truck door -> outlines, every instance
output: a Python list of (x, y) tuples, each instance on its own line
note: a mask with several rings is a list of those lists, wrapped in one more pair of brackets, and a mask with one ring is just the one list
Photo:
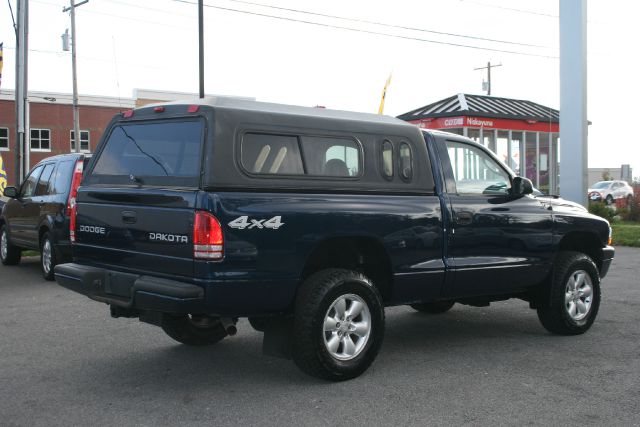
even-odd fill
[(548, 271), (552, 254), (552, 212), (533, 196), (515, 197), (510, 194), (511, 176), (500, 162), (482, 146), (457, 140), (439, 140), (437, 145), (445, 173), (451, 222), (448, 232), (448, 261), (455, 273), (454, 288), (447, 290), (451, 296), (471, 296), (508, 293), (532, 286), (540, 282)]

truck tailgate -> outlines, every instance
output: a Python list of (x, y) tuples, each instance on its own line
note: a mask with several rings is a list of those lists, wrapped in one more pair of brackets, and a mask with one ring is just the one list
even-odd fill
[(76, 238), (78, 260), (101, 266), (135, 270), (136, 272), (151, 271), (173, 275), (188, 276), (193, 275), (193, 243), (192, 238), (196, 191), (179, 190), (156, 192), (149, 189), (99, 189), (93, 188), (85, 191), (81, 190), (78, 196)]

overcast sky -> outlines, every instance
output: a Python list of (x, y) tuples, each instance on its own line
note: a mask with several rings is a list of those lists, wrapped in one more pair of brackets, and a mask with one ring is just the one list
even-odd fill
[[(385, 114), (397, 115), (458, 93), (483, 94), (481, 85), (486, 72), (473, 70), (490, 62), (503, 65), (492, 70), (492, 95), (528, 100), (559, 109), (559, 37), (558, 0), (397, 0), (393, 1), (335, 0), (312, 1), (276, 0), (205, 0), (205, 87), (208, 94), (248, 96), (265, 101), (377, 113), (383, 86), (390, 72), (394, 74), (387, 95)], [(80, 94), (131, 97), (134, 88), (189, 92), (198, 92), (197, 0), (92, 0), (77, 8), (78, 85)], [(623, 163), (631, 163), (635, 176), (640, 176), (640, 145), (635, 107), (640, 96), (638, 85), (638, 43), (640, 39), (640, 2), (632, 0), (588, 0), (588, 117), (593, 123), (589, 130), (589, 167), (618, 167)], [(69, 14), (61, 12), (68, 0), (30, 0), (29, 69), (29, 90), (72, 92), (70, 53), (61, 50), (61, 35), (70, 25)], [(8, 2), (0, 3), (0, 38), (5, 47), (2, 88), (15, 88), (15, 39)], [(9, 0), (15, 11), (17, 1)]]

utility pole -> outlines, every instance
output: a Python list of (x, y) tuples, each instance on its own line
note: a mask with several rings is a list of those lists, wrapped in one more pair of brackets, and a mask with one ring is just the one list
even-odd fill
[(26, 172), (24, 160), (24, 153), (28, 152), (29, 148), (26, 136), (27, 110), (27, 101), (28, 51), (27, 47), (28, 37), (28, 0), (18, 0), (17, 9), (18, 20), (17, 24), (16, 57), (16, 120), (17, 142), (15, 153), (14, 172), (16, 187), (20, 184)]
[[(486, 67), (475, 68), (474, 70), (480, 70), (487, 69), (488, 76), (487, 87), (486, 85), (487, 95), (490, 96), (491, 94), (491, 68), (502, 66), (502, 64), (493, 65), (489, 62), (488, 62)], [(485, 90), (484, 86), (482, 90)]]
[(76, 40), (75, 17), (75, 8), (87, 3), (90, 0), (85, 0), (75, 5), (75, 0), (70, 0), (70, 7), (63, 8), (63, 13), (70, 11), (71, 19), (71, 36), (72, 68), (73, 90), (73, 118), (74, 130), (75, 152), (80, 153), (80, 144), (79, 117), (78, 101), (77, 82), (76, 59)]
[(203, 33), (204, 29), (203, 18), (203, 0), (199, 0), (198, 3), (199, 30), (199, 97), (203, 99), (205, 95), (204, 84), (204, 38)]

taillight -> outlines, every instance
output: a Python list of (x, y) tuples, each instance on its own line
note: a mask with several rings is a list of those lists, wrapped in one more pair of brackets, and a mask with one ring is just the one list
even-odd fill
[(76, 215), (76, 200), (78, 189), (80, 185), (82, 179), (83, 167), (83, 160), (79, 158), (76, 162), (71, 182), (71, 186), (68, 199), (66, 211), (67, 214), (70, 218), (70, 242), (75, 243)]
[(72, 209), (71, 208), (70, 221), (70, 241), (73, 245), (76, 241), (75, 231), (76, 229), (76, 223), (77, 209), (75, 203)]
[(196, 211), (194, 220), (193, 237), (194, 246), (193, 251), (194, 259), (219, 260), (223, 258), (223, 246), (224, 240), (221, 226), (217, 219), (210, 213), (202, 211)]

